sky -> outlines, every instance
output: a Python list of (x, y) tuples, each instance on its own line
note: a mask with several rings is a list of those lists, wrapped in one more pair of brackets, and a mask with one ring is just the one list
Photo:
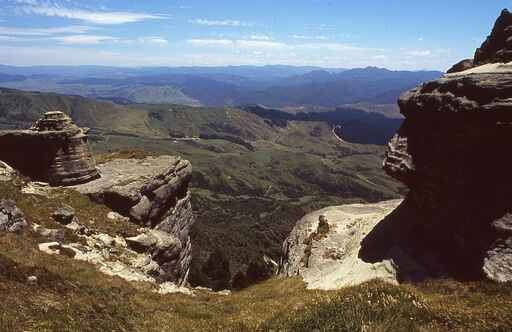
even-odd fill
[(494, 22), (503, 8), (512, 9), (512, 1), (486, 0), (434, 0), (426, 1), (408, 0), (259, 0), (255, 1), (231, 0), (95, 0), (85, 1), (63, 0), (0, 0), (0, 63), (8, 65), (97, 65), (120, 66), (214, 66), (237, 65), (271, 65), (276, 64), (317, 66), (331, 68), (349, 68), (373, 66), (404, 70), (445, 70), (461, 59), (472, 57), (475, 50), (490, 32)]

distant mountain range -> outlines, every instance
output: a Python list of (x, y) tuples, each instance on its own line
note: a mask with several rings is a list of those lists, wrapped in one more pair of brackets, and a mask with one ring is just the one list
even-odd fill
[(394, 71), (373, 67), (350, 69), (334, 69), (311, 67), (277, 66), (181, 67), (122, 68), (94, 66), (50, 66), (16, 67), (0, 65), (0, 86), (32, 91), (52, 92), (110, 100), (121, 104), (136, 103), (170, 103), (194, 106), (211, 106), (218, 107), (251, 104), (262, 104), (274, 108), (291, 107), (325, 107), (334, 108), (342, 105), (358, 103), (383, 104), (394, 104), (400, 93), (417, 85), (422, 82), (440, 77), (444, 73), (436, 71)]

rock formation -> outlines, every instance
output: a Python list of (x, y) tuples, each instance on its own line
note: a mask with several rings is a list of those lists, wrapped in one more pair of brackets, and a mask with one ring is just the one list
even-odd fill
[(327, 290), (356, 284), (376, 278), (383, 279), (393, 283), (397, 283), (397, 273), (394, 262), (388, 259), (374, 263), (366, 263), (358, 257), (361, 241), (374, 227), (381, 220), (400, 204), (402, 200), (395, 200), (372, 204), (356, 204), (330, 207), (308, 214), (299, 221), (283, 244), (283, 255), (280, 266), (279, 273), (284, 276), (292, 276), (301, 275), (309, 288)]
[(481, 46), (476, 51), (473, 59), (467, 59), (460, 62), (453, 66), (447, 73), (452, 73), (462, 71), (475, 67), (491, 63), (506, 63), (512, 61), (512, 14), (506, 9), (504, 9), (496, 22), (491, 34)]
[(22, 130), (0, 131), (0, 160), (4, 161), (22, 173), (36, 180), (48, 182), (52, 185), (71, 185), (86, 182), (98, 177), (98, 173), (95, 167), (95, 162), (89, 149), (87, 141), (87, 130), (77, 127), (68, 116), (61, 112), (48, 112), (28, 130)]
[(14, 201), (10, 200), (0, 199), (0, 232), (6, 231), (7, 232), (18, 232), (27, 226), (27, 223), (22, 212), (17, 208)]
[(191, 257), (191, 243), (189, 235), (189, 230), (194, 221), (190, 200), (190, 193), (188, 187), (192, 172), (191, 164), (187, 160), (171, 156), (161, 156), (159, 157), (149, 157), (141, 160), (133, 159), (117, 159), (98, 166), (101, 177), (93, 181), (72, 187), (96, 201), (104, 204), (135, 222), (146, 228), (139, 236), (126, 239), (129, 246), (135, 251), (149, 253), (151, 260), (157, 263), (157, 268), (153, 273), (155, 278), (159, 281), (172, 281), (182, 285), (187, 279)]
[[(399, 105), (405, 120), (398, 132), (390, 142), (383, 166), (387, 173), (406, 184), (410, 190), (403, 202), (372, 229), (371, 224), (356, 227), (356, 233), (329, 230), (327, 236), (318, 239), (311, 248), (309, 260), (313, 265), (306, 273), (297, 260), (304, 252), (303, 236), (298, 236), (304, 227), (315, 229), (315, 223), (302, 220), (285, 243), (285, 256), (281, 268), (287, 274), (300, 274), (314, 286), (318, 287), (321, 276), (339, 286), (364, 278), (351, 276), (361, 270), (362, 262), (375, 265), (391, 262), (396, 274), (396, 280), (418, 280), (428, 277), (454, 277), (462, 280), (488, 278), (498, 281), (512, 281), (512, 206), (509, 199), (512, 195), (512, 159), (508, 155), (508, 146), (512, 140), (512, 14), (504, 9), (491, 34), (476, 53), (474, 59), (457, 63), (445, 77), (424, 84), (401, 95)], [(345, 253), (346, 244), (361, 241), (361, 249), (351, 246), (352, 253), (337, 263), (322, 264), (327, 246), (332, 246)], [(345, 225), (355, 218), (339, 213), (329, 218), (329, 224)], [(370, 230), (367, 236), (361, 236), (360, 231)], [(389, 279), (389, 273), (383, 277)]]
[(452, 70), (450, 74), (438, 80), (427, 83), (400, 96), (399, 106), (406, 119), (396, 136), (390, 141), (383, 168), (392, 176), (405, 183), (411, 189), (402, 206), (390, 217), (377, 226), (363, 242), (362, 256), (371, 261), (379, 261), (391, 247), (398, 246), (407, 251), (421, 263), (431, 275), (449, 275), (461, 278), (479, 278), (484, 275), (498, 281), (512, 281), (512, 222), (510, 215), (512, 208), (508, 199), (512, 193), (512, 160), (506, 152), (512, 137), (512, 62), (512, 30), (512, 15), (505, 9), (498, 19), (492, 33), (477, 51), (471, 68), (462, 71)]

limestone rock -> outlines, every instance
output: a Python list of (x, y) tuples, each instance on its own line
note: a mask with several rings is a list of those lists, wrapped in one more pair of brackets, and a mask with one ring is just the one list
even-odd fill
[(61, 229), (49, 229), (41, 226), (37, 224), (33, 224), (32, 227), (33, 231), (40, 236), (56, 241), (61, 242), (64, 238), (64, 231)]
[(0, 131), (0, 159), (8, 163), (19, 171), (35, 180), (49, 182), (52, 186), (69, 185), (86, 182), (98, 177), (98, 173), (95, 167), (95, 162), (89, 149), (87, 134), (87, 129), (78, 128), (68, 116), (61, 112), (48, 112), (28, 130), (20, 130)]
[(192, 171), (190, 163), (179, 157), (165, 156), (147, 158), (139, 160), (133, 159), (122, 159), (114, 160), (98, 166), (101, 177), (93, 181), (72, 187), (78, 191), (89, 196), (94, 200), (110, 207), (116, 212), (149, 229), (147, 232), (136, 237), (127, 239), (128, 244), (139, 251), (145, 250), (160, 267), (157, 278), (160, 282), (170, 281), (184, 284), (188, 276), (191, 257), (191, 246), (189, 230), (194, 221), (188, 187)]
[(395, 261), (401, 258), (397, 253), (384, 260), (374, 263), (365, 262), (359, 256), (360, 242), (374, 227), (380, 221), (401, 203), (400, 199), (373, 204), (355, 204), (330, 207), (308, 214), (299, 221), (283, 244), (283, 256), (280, 263), (279, 274), (283, 276), (302, 276), (309, 289), (335, 289), (345, 286), (359, 284), (377, 278), (393, 283), (398, 283), (398, 273), (396, 269)]
[(11, 200), (1, 199), (0, 202), (0, 232), (4, 231), (9, 232), (18, 232), (24, 229), (28, 225), (26, 221), (22, 212), (16, 207), (15, 202)]
[(0, 162), (0, 181), (8, 181), (12, 179), (15, 174), (15, 173), (14, 169), (7, 164), (1, 161)]

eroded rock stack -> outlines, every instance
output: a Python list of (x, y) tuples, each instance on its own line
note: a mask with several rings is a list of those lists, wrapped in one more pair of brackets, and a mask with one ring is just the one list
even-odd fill
[(410, 191), (401, 207), (377, 226), (363, 242), (362, 256), (370, 261), (378, 261), (385, 257), (393, 247), (401, 247), (422, 264), (430, 275), (449, 275), (461, 278), (479, 278), (484, 275), (498, 281), (512, 281), (512, 203), (512, 159), (509, 155), (508, 148), (512, 139), (512, 62), (512, 15), (505, 9), (498, 19), (492, 33), (477, 51), (473, 60), (454, 66), (449, 74), (438, 80), (426, 83), (400, 96), (399, 105), (402, 113), (407, 119), (391, 142), (384, 163), (384, 168), (388, 173), (406, 184)]
[(146, 265), (155, 267), (151, 272), (158, 282), (170, 281), (182, 285), (187, 281), (191, 257), (191, 242), (189, 234), (189, 230), (194, 221), (190, 199), (190, 192), (188, 187), (192, 172), (192, 168), (190, 162), (179, 157), (169, 156), (161, 156), (142, 159), (118, 159), (99, 165), (98, 169), (102, 175), (99, 179), (73, 187), (78, 191), (89, 196), (94, 200), (110, 207), (145, 228), (138, 236), (126, 239), (127, 243), (133, 250), (150, 254), (150, 258)]
[(0, 159), (6, 162), (17, 170), (33, 179), (47, 182), (55, 186), (82, 183), (97, 178), (99, 174), (95, 166), (95, 162), (89, 149), (87, 138), (87, 130), (76, 126), (68, 116), (61, 112), (48, 112), (28, 130), (0, 131)]

